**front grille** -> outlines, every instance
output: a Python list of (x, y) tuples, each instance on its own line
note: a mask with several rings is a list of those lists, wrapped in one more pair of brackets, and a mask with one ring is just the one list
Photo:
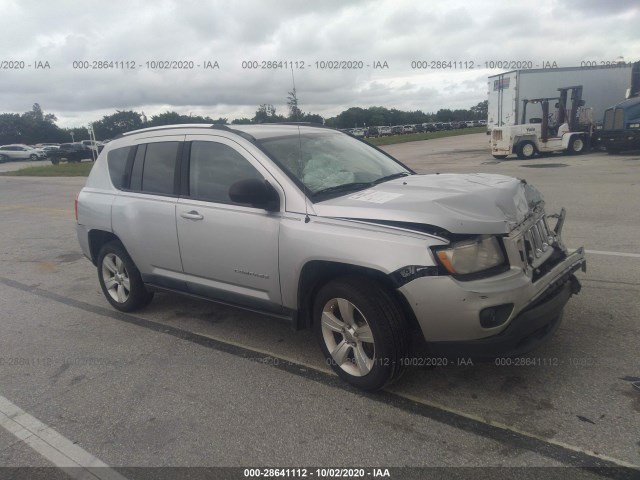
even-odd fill
[(553, 246), (557, 240), (554, 232), (548, 227), (546, 216), (542, 216), (532, 225), (531, 225), (523, 235), (519, 247), (521, 252), (522, 260), (529, 264), (534, 269), (541, 265), (552, 255), (554, 250)]

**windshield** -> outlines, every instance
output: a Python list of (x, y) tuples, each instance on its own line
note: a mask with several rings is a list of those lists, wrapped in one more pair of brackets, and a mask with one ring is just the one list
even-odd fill
[(382, 153), (362, 142), (343, 134), (328, 130), (316, 132), (266, 138), (258, 140), (263, 149), (293, 178), (304, 185), (308, 193), (317, 196), (329, 191), (334, 192), (339, 191), (345, 193), (349, 191), (366, 188), (381, 179), (403, 174), (412, 174), (410, 170)]

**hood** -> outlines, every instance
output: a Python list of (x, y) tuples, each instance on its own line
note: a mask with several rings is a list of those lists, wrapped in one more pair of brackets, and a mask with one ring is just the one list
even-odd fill
[(508, 233), (528, 216), (533, 208), (542, 202), (541, 194), (526, 181), (501, 175), (485, 174), (431, 174), (404, 177), (380, 184), (366, 190), (348, 194), (314, 204), (316, 215), (328, 217), (391, 222), (405, 222), (430, 225), (458, 234), (499, 234)]

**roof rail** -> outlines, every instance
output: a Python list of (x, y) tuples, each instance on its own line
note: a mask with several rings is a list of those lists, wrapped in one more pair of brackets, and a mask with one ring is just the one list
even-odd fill
[(184, 128), (215, 128), (217, 124), (199, 123), (194, 124), (176, 124), (166, 125), (151, 127), (144, 128), (122, 133), (112, 139), (115, 139), (134, 134), (141, 133), (149, 131), (155, 131), (167, 129)]
[(268, 122), (270, 123), (252, 124), (253, 125), (284, 125), (305, 126), (318, 128), (322, 128), (332, 129), (334, 128), (314, 122)]

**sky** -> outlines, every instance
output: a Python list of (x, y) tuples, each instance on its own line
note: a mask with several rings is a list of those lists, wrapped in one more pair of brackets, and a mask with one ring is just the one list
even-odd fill
[(559, 67), (582, 66), (583, 62), (640, 61), (640, 2), (636, 0), (437, 1), (245, 0), (68, 1), (0, 0), (0, 113), (28, 111), (36, 101), (46, 113), (55, 113), (60, 127), (79, 127), (119, 110), (135, 110), (149, 117), (170, 110), (185, 114), (228, 118), (253, 117), (259, 104), (274, 104), (278, 113), (287, 114), (286, 97), (295, 82), (300, 110), (331, 117), (350, 107), (374, 106), (430, 112), (443, 108), (468, 108), (487, 98), (487, 77), (519, 66), (555, 65)]

